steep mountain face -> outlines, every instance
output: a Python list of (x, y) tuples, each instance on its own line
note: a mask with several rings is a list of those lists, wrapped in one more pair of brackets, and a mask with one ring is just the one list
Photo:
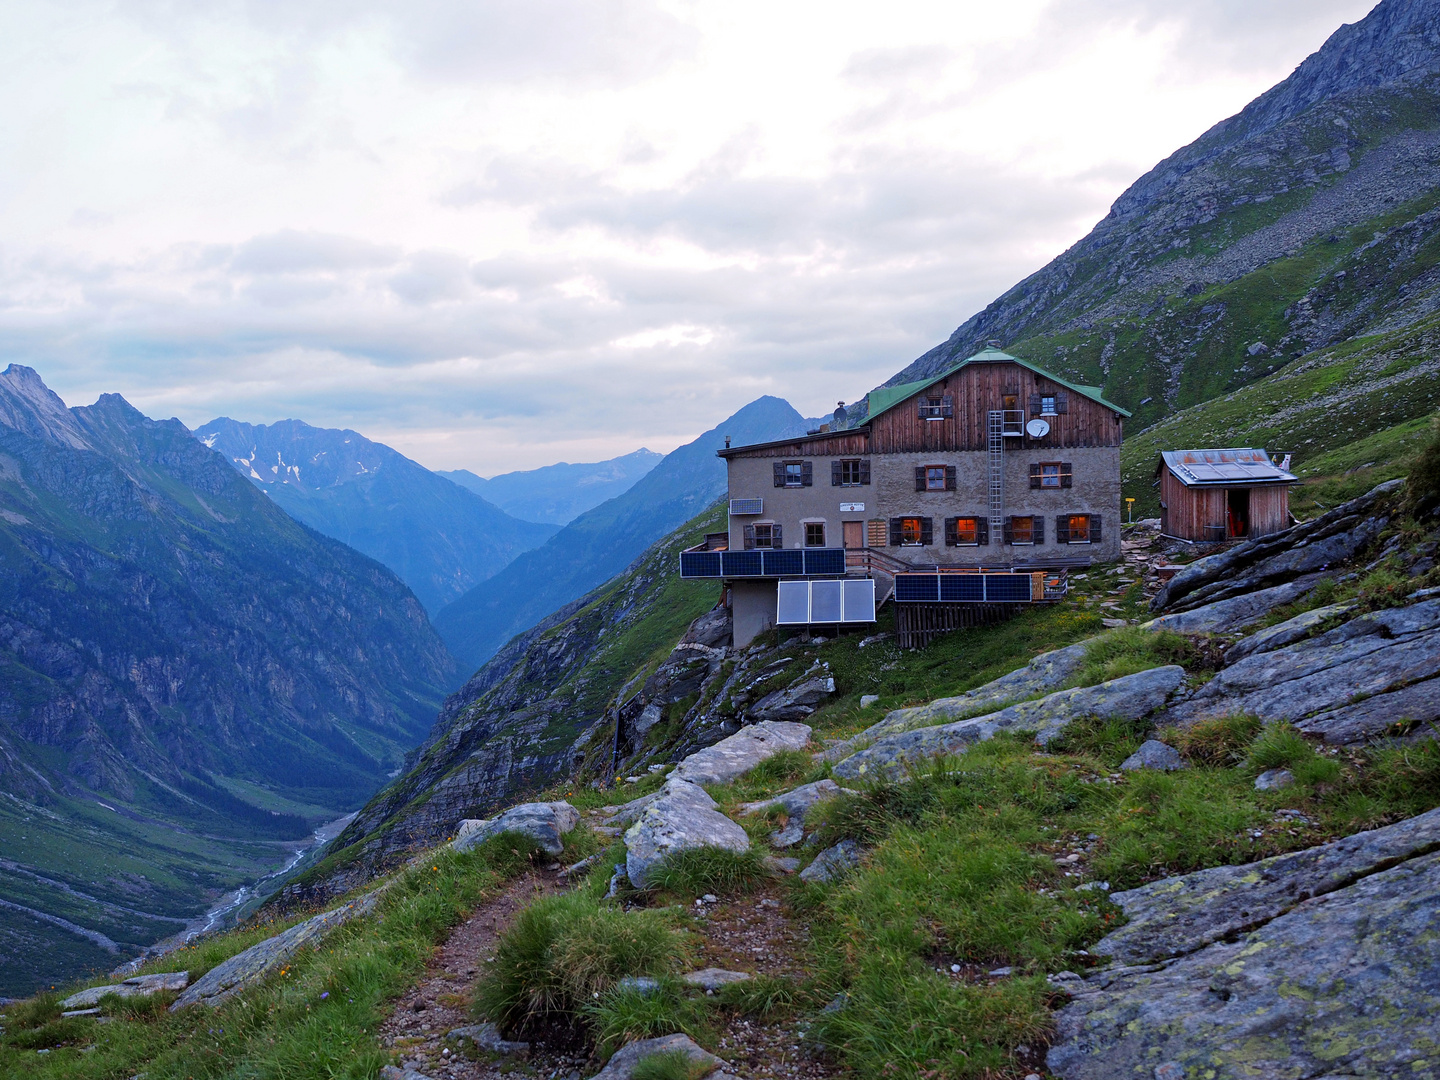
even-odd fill
[(554, 526), (517, 520), (480, 496), (428, 470), (389, 447), (347, 430), (315, 428), (294, 419), (258, 426), (219, 417), (197, 430), (196, 437), (221, 454), (292, 516), (317, 531), (372, 557), (398, 574), (432, 614), (500, 570), (517, 555), (544, 542), (555, 530)]
[(1088, 384), (1104, 385), (1107, 396), (1135, 410), (1135, 431), (1175, 411), (1237, 390), (1291, 362), (1360, 335), (1391, 333), (1417, 324), (1440, 306), (1440, 0), (1384, 0), (1362, 22), (1341, 28), (1285, 81), (1141, 177), (1082, 241), (961, 325), (945, 343), (925, 354), (890, 381), (903, 382), (937, 372), (990, 339), (1001, 339), (1009, 351)]
[(728, 435), (735, 445), (773, 440), (805, 432), (807, 423), (787, 402), (767, 395), (753, 402), (689, 444), (676, 449), (629, 490), (578, 517), (540, 547), (517, 558), (513, 563), (435, 616), (435, 626), (458, 661), (473, 670), (496, 652), (507, 640), (619, 573), (659, 538), (696, 515), (726, 490), (726, 467), (715, 455)]
[(659, 463), (664, 456), (644, 448), (630, 454), (600, 462), (580, 464), (560, 463), (532, 470), (502, 474), (486, 480), (467, 470), (441, 471), (437, 473), (485, 498), (509, 514), (526, 521), (545, 522), (563, 526), (582, 513), (609, 499), (624, 493)]
[(6, 964), (54, 976), (95, 948), (124, 950), (173, 932), (215, 893), (283, 860), (292, 841), (368, 798), (423, 735), (455, 669), (414, 595), (385, 567), (297, 523), (175, 420), (151, 421), (114, 394), (86, 408), (67, 409), (30, 368), (11, 365), (0, 377), (0, 776), (1, 935), (13, 949)]

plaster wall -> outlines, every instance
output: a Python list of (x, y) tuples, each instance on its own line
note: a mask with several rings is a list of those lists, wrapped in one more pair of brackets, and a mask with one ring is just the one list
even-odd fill
[(731, 582), (731, 604), (733, 644), (736, 649), (746, 647), (760, 634), (774, 625), (777, 612), (778, 584), (773, 580), (739, 580)]

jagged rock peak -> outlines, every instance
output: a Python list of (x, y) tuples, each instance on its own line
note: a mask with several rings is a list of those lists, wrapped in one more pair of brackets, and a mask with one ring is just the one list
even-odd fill
[(11, 363), (0, 375), (0, 423), (29, 436), (79, 449), (91, 448), (79, 425), (60, 397), (48, 388), (35, 370), (27, 366)]

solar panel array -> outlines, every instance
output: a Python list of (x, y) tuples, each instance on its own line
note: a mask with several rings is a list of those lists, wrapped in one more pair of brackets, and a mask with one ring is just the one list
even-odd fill
[(1019, 603), (1032, 601), (1033, 580), (1031, 574), (993, 573), (900, 573), (895, 576), (895, 601), (900, 602), (933, 603)]
[(846, 580), (780, 581), (777, 587), (777, 625), (789, 626), (870, 623), (875, 622), (875, 581), (871, 579), (850, 579)]
[(843, 576), (846, 571), (845, 549), (841, 548), (796, 549), (761, 549), (734, 551), (683, 551), (680, 556), (681, 578), (749, 578)]

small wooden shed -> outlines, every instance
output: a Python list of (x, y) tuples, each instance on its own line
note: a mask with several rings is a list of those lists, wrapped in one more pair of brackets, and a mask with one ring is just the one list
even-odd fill
[(1231, 449), (1175, 450), (1162, 452), (1156, 469), (1161, 491), (1161, 533), (1175, 538), (1199, 542), (1233, 540), (1268, 535), (1290, 527), (1288, 489), (1299, 478), (1274, 463), (1264, 449)]

